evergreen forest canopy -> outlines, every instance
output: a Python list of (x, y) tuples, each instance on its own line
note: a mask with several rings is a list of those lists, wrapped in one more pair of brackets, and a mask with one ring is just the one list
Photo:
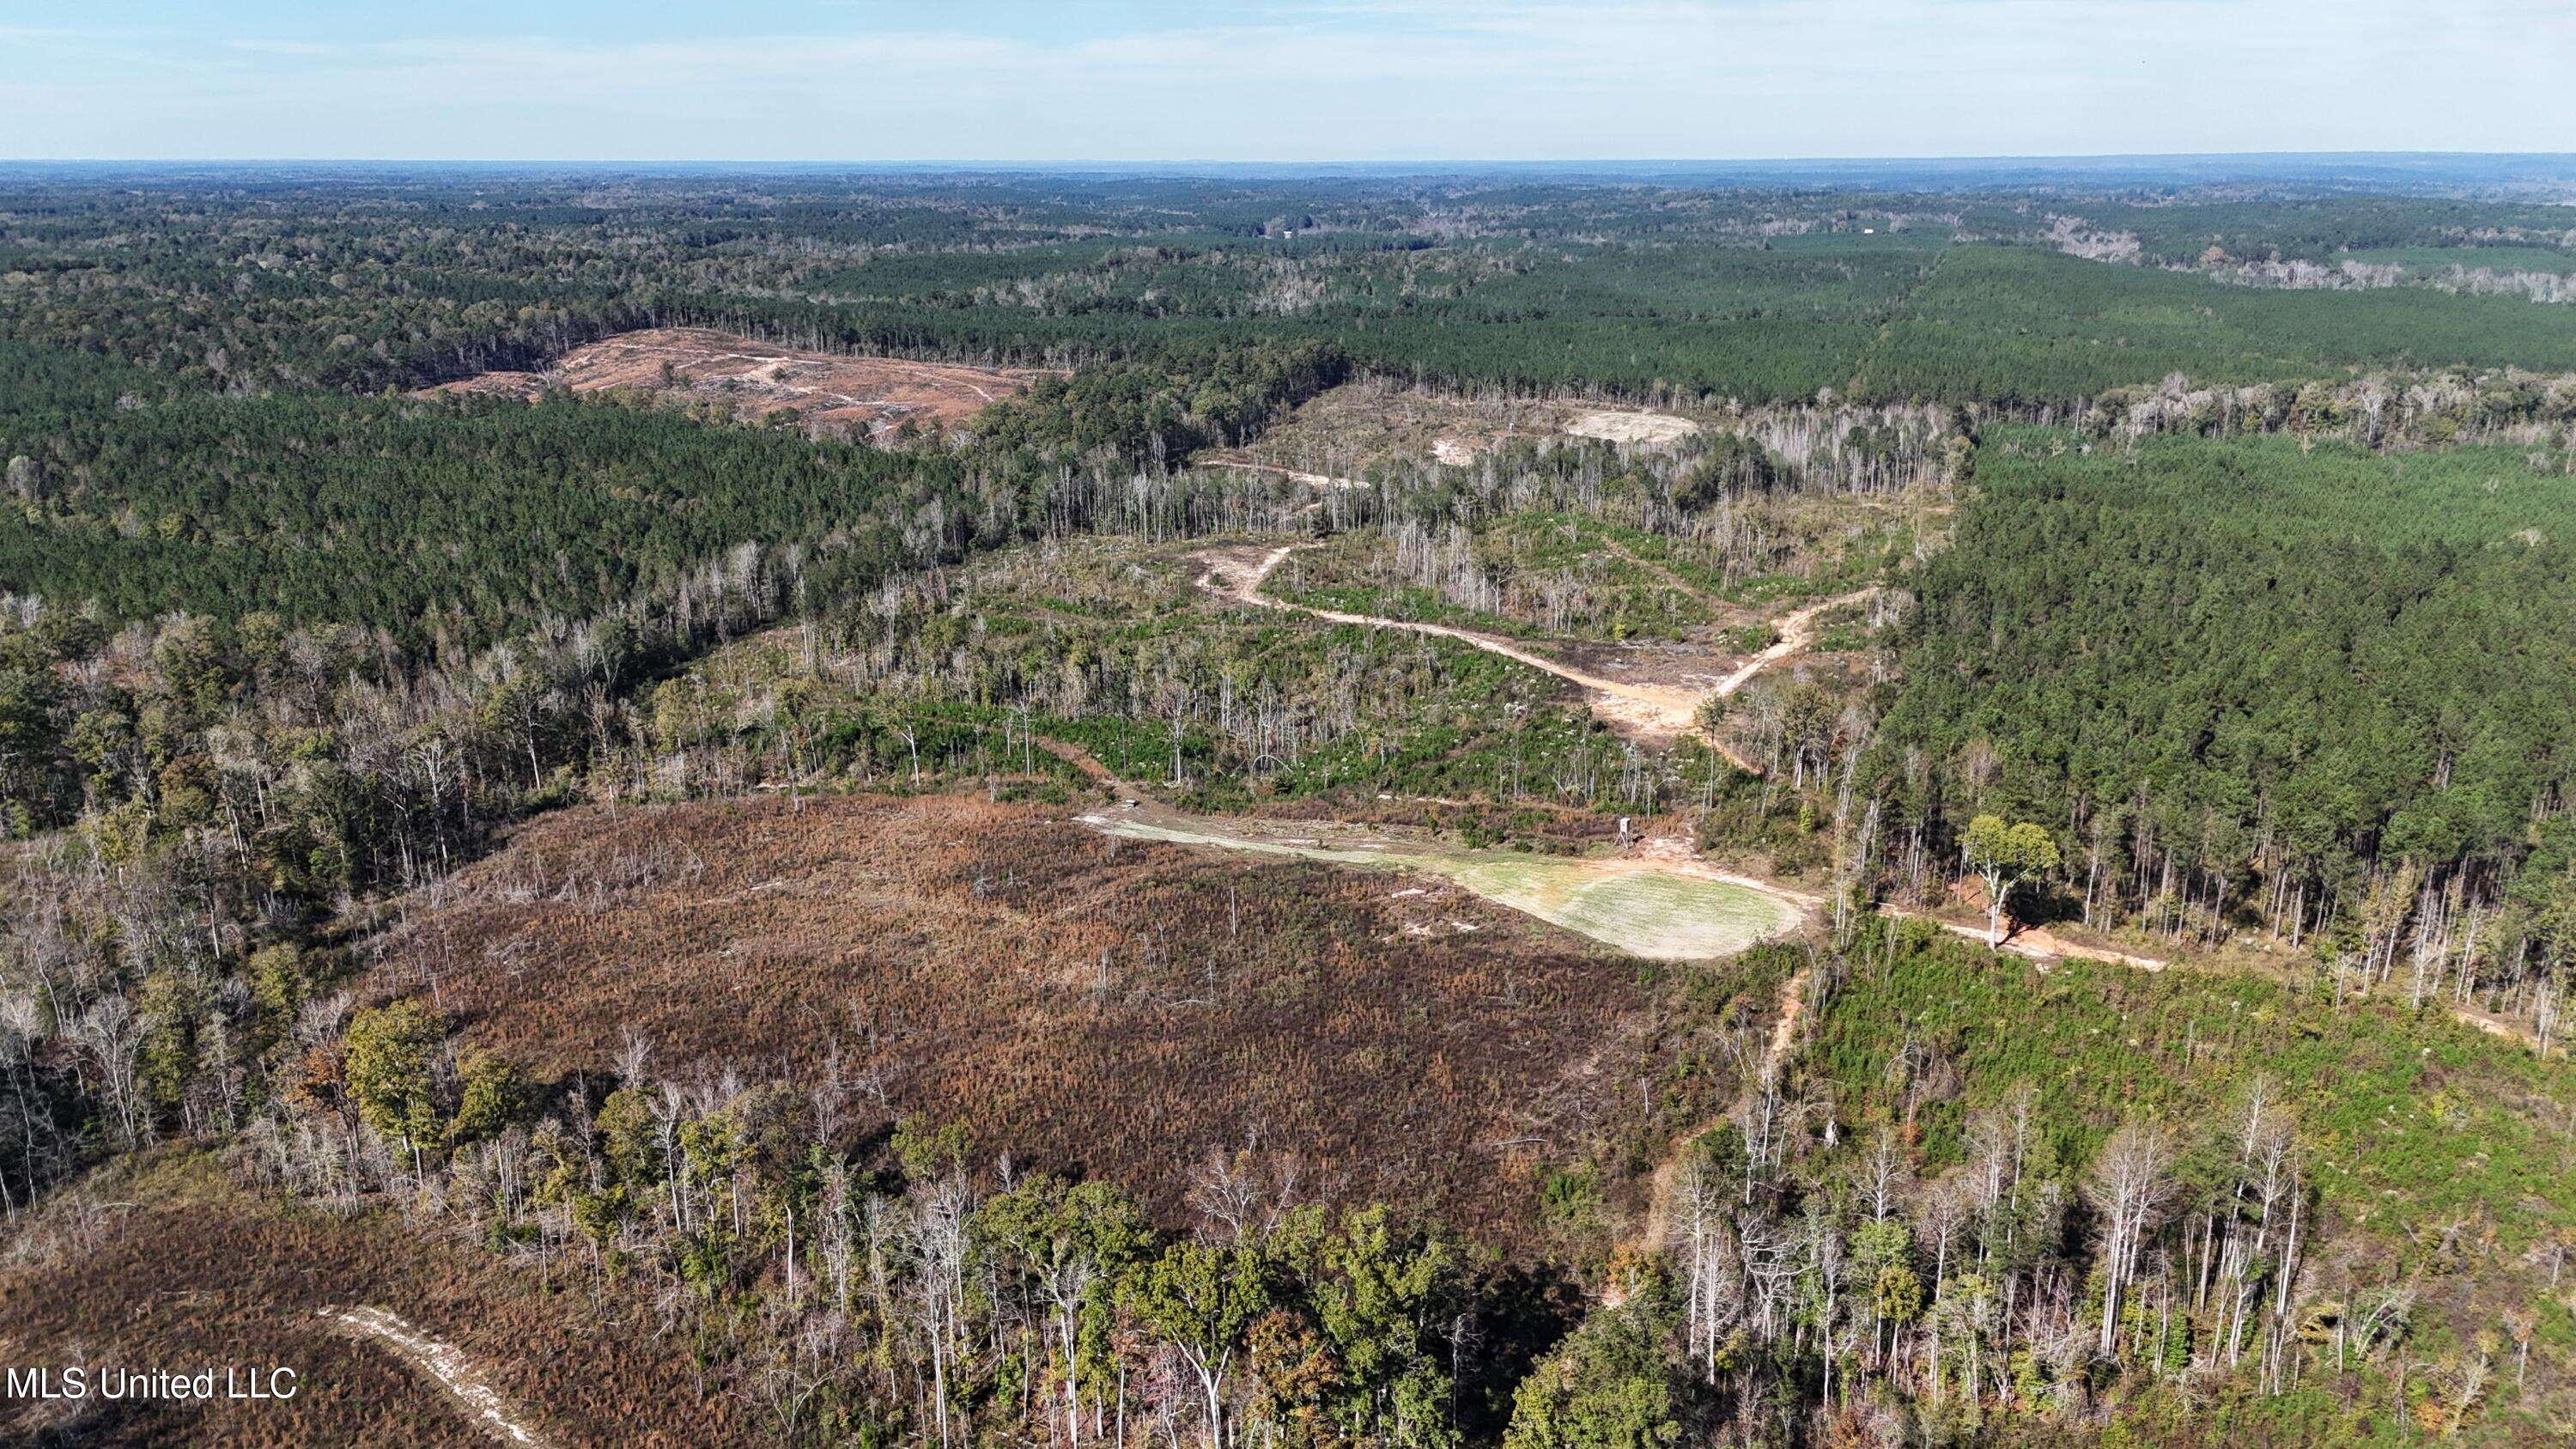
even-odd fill
[(2054, 823), (2084, 866), (2069, 885), (2087, 916), (2123, 899), (2220, 933), (2238, 908), (2293, 937), (2322, 925), (2386, 958), (2408, 893), (2439, 897), (2468, 879), (2517, 881), (2483, 951), (2569, 953), (2576, 943), (2564, 793), (2576, 760), (2575, 495), (2564, 451), (2495, 446), (2390, 454), (2276, 438), (2158, 437), (2123, 446), (2040, 429), (1994, 429), (1979, 447), (1979, 492), (1954, 545), (1921, 573), (1923, 605), (1905, 642), (1906, 686), (1878, 741), (1882, 785), (1922, 818), (1964, 820), (1981, 808)]
[[(2576, 308), (2460, 291), (2433, 273), (2368, 288), (2239, 285), (2188, 269), (2191, 238), (2231, 258), (2302, 262), (2365, 254), (2519, 258), (2517, 276), (2576, 271), (2576, 232), (2560, 208), (2521, 200), (2356, 192), (2352, 166), (2320, 165), (2252, 200), (2243, 186), (2156, 187), (1931, 168), (1959, 190), (1566, 179), (1550, 173), (1302, 178), (554, 174), (358, 168), (189, 173), (25, 169), (0, 179), (0, 449), (19, 508), (0, 524), (0, 585), (132, 619), (179, 607), (232, 616), (256, 610), (479, 645), (544, 617), (583, 618), (741, 542), (800, 544), (859, 528), (923, 530), (919, 510), (940, 497), (939, 548), (1000, 539), (1050, 513), (1046, 459), (1176, 460), (1197, 446), (1236, 440), (1349, 371), (1460, 386), (1723, 405), (1927, 401), (2067, 417), (2107, 392), (2181, 377), (2205, 385), (2334, 383), (2366, 371), (2576, 372)], [(355, 399), (545, 361), (604, 333), (699, 322), (804, 346), (1079, 368), (988, 422), (979, 454), (886, 459), (827, 442), (691, 427), (653, 409), (463, 410)], [(2062, 253), (2069, 229), (2133, 239), (2125, 263)]]
[[(0, 823), (19, 864), (0, 912), (0, 1230), (18, 1263), (84, 1262), (131, 1183), (213, 1161), (307, 1231), (399, 1213), (626, 1327), (666, 1377), (653, 1432), (787, 1442), (1095, 1440), (1295, 1445), (2530, 1441), (2576, 1425), (2576, 1161), (2560, 1014), (2576, 944), (2576, 177), (2550, 158), (2196, 162), (1212, 176), (325, 168), (0, 168)], [(1280, 1048), (1223, 1035), (1241, 1002), (1303, 1012), (1288, 982), (1221, 974), (1302, 878), (1180, 870), (1169, 897), (1129, 891), (1124, 857), (1062, 820), (1130, 782), (1193, 810), (1375, 821), (1541, 854), (1625, 844), (1630, 818), (1821, 901), (1808, 938), (1685, 969), (1567, 952), (1539, 988), (1507, 952), (1456, 974), (1481, 1001), (1572, 1017), (1565, 980), (1636, 1034), (1583, 1045), (1615, 1108), (1551, 1119), (1472, 1164), (1521, 1201), (1508, 1243), (1471, 1244), (1361, 1161), (1306, 1179), (1250, 1143), (1105, 1143), (1091, 1181), (1028, 1174), (978, 1120), (930, 1120), (918, 1081), (951, 1041), (856, 989), (827, 1047), (791, 1050), (776, 968), (810, 942), (677, 939), (711, 963), (664, 1005), (720, 1022), (728, 1058), (643, 1039), (541, 1080), (489, 1017), (444, 1003), (475, 970), (530, 971), (509, 941), (451, 956), (454, 915), (528, 908), (591, 922), (705, 868), (689, 838), (549, 859), (519, 847), (534, 822), (799, 820), (816, 793), (955, 797), (997, 823), (955, 861), (887, 860), (852, 896), (1036, 930), (1039, 859), (1085, 897), (1043, 989), (1055, 1053), (1120, 1012), (1184, 1025), (1192, 1064)], [(681, 325), (809, 349), (1048, 370), (945, 433), (866, 436), (644, 391), (427, 394), (635, 329)], [(1789, 660), (1667, 742), (1639, 742), (1503, 652), (1294, 612), (1305, 605), (1478, 631), (1594, 661), (1697, 645), (1749, 658), (1806, 602), (1825, 611)], [(1372, 978), (1482, 950), (1308, 899), (1274, 947)], [(1333, 1003), (1416, 1039), (1440, 1093), (1472, 1032), (1370, 999)], [(1217, 593), (1215, 556), (1296, 546), (1260, 600)], [(1656, 410), (1688, 426), (1653, 446), (1571, 432), (1577, 415)], [(2093, 946), (2046, 968), (1981, 944), (2011, 921)], [(982, 968), (997, 936), (905, 929), (902, 948)]]
[[(2558, 206), (2350, 193), (2323, 174), (2245, 201), (2240, 187), (1989, 185), (1955, 191), (1425, 176), (1217, 180), (1010, 175), (865, 177), (318, 171), (101, 178), (76, 169), (0, 177), (0, 315), (11, 335), (122, 356), (215, 390), (411, 388), (493, 367), (535, 364), (588, 337), (645, 324), (695, 322), (826, 348), (1054, 364), (1266, 341), (1329, 340), (1371, 368), (1457, 385), (1605, 389), (1640, 397), (1806, 400), (1824, 389), (1876, 399), (1965, 396), (2063, 404), (2179, 371), (2205, 381), (2333, 377), (2357, 366), (2565, 369), (2576, 350), (2571, 313), (2407, 287), (2268, 293), (2160, 271), (2215, 249), (2230, 258), (2309, 262), (2396, 248), (2456, 252), (2468, 266), (2510, 254), (2566, 255), (2571, 231)], [(2075, 267), (2048, 257), (2068, 229), (2130, 238), (2127, 266)]]

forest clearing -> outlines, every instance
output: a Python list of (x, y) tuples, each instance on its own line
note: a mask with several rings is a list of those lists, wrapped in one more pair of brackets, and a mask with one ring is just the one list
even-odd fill
[[(1162, 807), (1140, 804), (1078, 815), (1077, 822), (1110, 835), (1297, 857), (1364, 869), (1424, 872), (1452, 880), (1477, 895), (1597, 940), (1639, 959), (1679, 961), (1720, 959), (1795, 928), (1806, 904), (1772, 887), (1663, 863), (1645, 855), (1564, 857), (1473, 850), (1357, 827), (1301, 822), (1192, 818)], [(1424, 935), (1491, 928), (1469, 920), (1414, 925), (1406, 929)]]
[(934, 431), (961, 425), (986, 406), (1022, 392), (1046, 370), (982, 367), (890, 357), (872, 357), (790, 348), (707, 328), (659, 327), (624, 332), (575, 347), (542, 372), (497, 370), (424, 389), (423, 395), (464, 394), (512, 396), (530, 400), (555, 387), (577, 395), (615, 391), (717, 406), (748, 422), (785, 412), (812, 429), (838, 434), (885, 435), (907, 425)]
[(1381, 379), (1361, 379), (1330, 389), (1303, 403), (1242, 448), (1211, 455), (1209, 462), (1247, 461), (1319, 474), (1337, 473), (1356, 479), (1376, 468), (1426, 462), (1466, 468), (1510, 442), (1538, 445), (1570, 438), (1667, 453), (1704, 431), (1704, 421), (1674, 413), (1615, 407), (1589, 407), (1562, 399), (1522, 396), (1467, 396), (1441, 389), (1394, 386)]
[(1578, 413), (1563, 425), (1567, 436), (1595, 439), (1635, 447), (1670, 449), (1701, 431), (1699, 425), (1687, 419), (1666, 414), (1623, 410), (1596, 409)]
[[(456, 1014), (474, 1044), (555, 1075), (604, 1070), (642, 1041), (659, 1062), (838, 1078), (870, 1106), (960, 1121), (1028, 1166), (1116, 1173), (1160, 1212), (1178, 1211), (1204, 1153), (1258, 1144), (1314, 1177), (1428, 1196), (1501, 1240), (1526, 1239), (1537, 1223), (1491, 1169), (1522, 1158), (1510, 1142), (1606, 1132), (1636, 1105), (1612, 1094), (1592, 1063), (1639, 1047), (1644, 1001), (1619, 961), (1452, 884), (1395, 894), (1383, 875), (1282, 859), (1249, 864), (1067, 824), (1055, 808), (960, 797), (849, 796), (558, 813), (524, 828), (504, 849), (407, 906), (402, 920), (372, 945), (371, 999), (421, 991)], [(1736, 925), (1704, 927), (1712, 956), (1783, 924), (1767, 901), (1748, 892)], [(1397, 1139), (1439, 1144), (1438, 1152), (1393, 1152)]]

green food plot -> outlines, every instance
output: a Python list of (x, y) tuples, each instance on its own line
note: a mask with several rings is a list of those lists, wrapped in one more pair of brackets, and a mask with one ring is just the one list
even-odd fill
[(1128, 838), (1206, 845), (1365, 867), (1422, 870), (1440, 874), (1481, 897), (1579, 933), (1635, 957), (1654, 960), (1703, 960), (1728, 956), (1796, 927), (1800, 912), (1786, 901), (1747, 887), (1666, 870), (1605, 871), (1596, 864), (1492, 852), (1444, 851), (1410, 842), (1359, 842), (1332, 845), (1295, 839), (1278, 840), (1154, 823), (1144, 819), (1092, 816), (1085, 820), (1108, 833)]
[(1605, 942), (1630, 955), (1653, 960), (1692, 960), (1729, 956), (1795, 926), (1799, 913), (1785, 902), (1752, 889), (1698, 877), (1651, 870), (1606, 873), (1580, 864), (1528, 859), (1477, 857), (1434, 867), (1481, 896)]

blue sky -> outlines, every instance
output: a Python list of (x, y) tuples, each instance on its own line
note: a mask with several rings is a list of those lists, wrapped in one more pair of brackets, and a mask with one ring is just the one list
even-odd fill
[(1228, 3), (816, 0), (678, 5), (437, 0), (432, 4), (144, 3), (45, 6), (0, 0), (0, 158), (1358, 161), (2016, 155), (2288, 150), (2576, 150), (2576, 4), (2561, 0), (1341, 0)]

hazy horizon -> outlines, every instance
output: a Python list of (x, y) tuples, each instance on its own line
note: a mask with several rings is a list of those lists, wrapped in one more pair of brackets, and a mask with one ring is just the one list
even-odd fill
[(556, 158), (0, 158), (0, 174), (38, 182), (129, 178), (144, 183), (197, 179), (399, 184), (409, 179), (722, 180), (771, 180), (788, 184), (841, 180), (933, 181), (940, 178), (1053, 179), (1090, 183), (1215, 181), (1250, 185), (1418, 181), (1640, 185), (1692, 188), (1787, 187), (1824, 191), (1998, 191), (2253, 185), (2325, 192), (2516, 194), (2534, 201), (2576, 200), (2576, 153), (2382, 151), (1776, 158), (1466, 158), (1424, 161), (1333, 160), (1252, 162), (1211, 159), (852, 158), (804, 160), (564, 157)]
[(575, 155), (514, 157), (462, 154), (442, 156), (217, 155), (0, 157), (0, 164), (34, 168), (132, 165), (257, 167), (267, 165), (532, 168), (550, 166), (602, 166), (712, 170), (732, 168), (802, 170), (843, 168), (1059, 170), (1114, 167), (1142, 171), (1181, 166), (1301, 172), (1320, 170), (1413, 171), (1436, 169), (1536, 169), (1737, 166), (1791, 168), (1848, 165), (2070, 164), (2196, 161), (2346, 161), (2370, 159), (2576, 161), (2576, 150), (2469, 150), (2420, 148), (2412, 149), (2154, 151), (2117, 152), (1865, 153), (1809, 156), (1755, 155), (1604, 155), (1584, 157), (1467, 156), (1411, 160), (1319, 157), (1299, 160), (1234, 159), (1211, 156), (1068, 157), (996, 156), (686, 157)]
[(2576, 13), (2527, 0), (2469, 0), (2429, 24), (2421, 7), (2392, 1), (2214, 0), (1630, 0), (1591, 6), (1552, 0), (1265, 0), (1237, 5), (964, 3), (934, 8), (869, 0), (780, 0), (710, 11), (581, 1), (544, 10), (470, 0), (428, 14), (406, 7), (146, 0), (112, 20), (0, 26), (17, 62), (0, 85), (0, 153), (19, 160), (421, 160), (897, 164), (889, 158), (989, 158), (1021, 164), (1462, 164), (1503, 156), (1544, 163), (1648, 156), (1724, 162), (2384, 153), (2521, 154), (2576, 142), (2576, 92), (2561, 81), (2576, 53)]

